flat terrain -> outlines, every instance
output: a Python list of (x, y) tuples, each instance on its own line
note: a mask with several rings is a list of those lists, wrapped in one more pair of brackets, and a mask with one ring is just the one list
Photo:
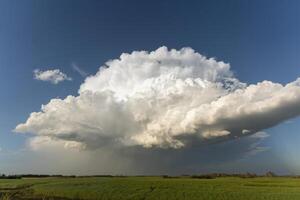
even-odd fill
[(46, 178), (4, 179), (0, 179), (0, 185), (1, 199), (9, 200), (28, 199), (34, 200), (41, 199), (101, 199), (108, 200), (112, 199), (119, 200), (161, 200), (166, 199), (171, 200), (175, 199), (180, 200), (211, 200), (215, 199), (222, 200), (300, 200), (300, 179), (292, 178), (227, 178), (206, 179), (186, 178), (139, 177), (94, 177), (92, 178)]

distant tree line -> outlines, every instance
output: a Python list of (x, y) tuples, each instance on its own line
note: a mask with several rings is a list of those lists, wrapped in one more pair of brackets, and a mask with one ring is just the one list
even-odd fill
[(18, 175), (8, 175), (2, 174), (1, 176), (0, 174), (0, 179), (21, 179), (22, 177)]
[[(163, 178), (186, 178), (205, 179), (211, 179), (223, 177), (233, 177), (246, 178), (267, 177), (287, 177), (300, 178), (300, 176), (284, 175), (279, 176), (277, 175), (273, 172), (269, 171), (263, 175), (258, 175), (254, 173), (214, 173), (206, 174), (186, 175), (175, 176), (165, 175), (160, 176)], [(129, 176), (121, 175), (89, 175), (85, 176), (67, 175), (63, 175), (57, 174), (53, 175), (43, 174), (28, 174), (10, 175), (0, 174), (0, 179), (11, 179), (32, 178), (51, 178), (49, 177), (58, 178), (78, 178), (99, 177), (103, 177), (114, 178), (112, 177), (118, 178), (127, 177)], [(142, 176), (135, 176), (138, 177), (145, 177), (145, 175), (140, 175)]]
[(74, 178), (78, 177), (82, 178), (93, 177), (126, 177), (128, 176), (120, 175), (89, 175), (83, 176), (69, 175), (53, 174), (55, 175), (43, 174), (26, 174), (10, 175), (0, 174), (0, 179), (13, 179), (30, 178), (51, 178), (49, 177), (58, 178)]
[(38, 174), (28, 174), (12, 175), (8, 175), (2, 174), (0, 177), (0, 179), (14, 179), (29, 178), (40, 178), (55, 177), (77, 177), (75, 176), (70, 176), (58, 175), (54, 175)]
[(231, 177), (248, 178), (265, 177), (289, 177), (300, 178), (300, 176), (285, 175), (281, 176), (277, 175), (273, 172), (269, 171), (263, 175), (258, 175), (254, 173), (248, 173), (250, 172), (244, 173), (212, 173), (208, 174), (190, 175), (172, 176), (164, 175), (161, 177), (166, 178), (181, 178), (183, 177), (201, 179), (211, 179), (223, 177)]

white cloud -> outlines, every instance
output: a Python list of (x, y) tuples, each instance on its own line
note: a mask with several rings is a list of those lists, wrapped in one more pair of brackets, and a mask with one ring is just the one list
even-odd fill
[(250, 130), (244, 129), (242, 130), (242, 134), (250, 134), (252, 132)]
[(54, 84), (58, 84), (58, 83), (66, 80), (71, 81), (72, 79), (73, 78), (69, 77), (58, 69), (51, 70), (47, 70), (43, 71), (38, 69), (36, 69), (32, 72), (34, 72), (34, 77), (36, 80), (47, 81), (48, 81)]
[(275, 125), (300, 114), (300, 79), (285, 85), (266, 81), (250, 85), (245, 84), (236, 79), (230, 69), (230, 65), (223, 62), (219, 62), (212, 58), (208, 59), (190, 48), (184, 48), (180, 50), (169, 50), (164, 46), (152, 52), (138, 51), (127, 54), (123, 53), (119, 59), (108, 61), (105, 66), (100, 68), (96, 75), (88, 77), (80, 87), (78, 96), (69, 96), (64, 99), (52, 99), (47, 105), (43, 105), (40, 112), (33, 112), (25, 123), (19, 124), (14, 131), (22, 133), (32, 133), (39, 137), (48, 137), (54, 140), (77, 143), (69, 146), (84, 146), (88, 148), (97, 148), (113, 144), (125, 146), (161, 147), (182, 148), (196, 143), (201, 144), (207, 141), (232, 139), (255, 133)]

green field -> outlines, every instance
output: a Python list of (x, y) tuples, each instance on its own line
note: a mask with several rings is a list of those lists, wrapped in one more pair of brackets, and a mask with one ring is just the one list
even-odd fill
[(16, 179), (0, 179), (0, 185), (1, 199), (11, 199), (15, 200), (22, 199), (77, 199), (101, 199), (108, 200), (112, 199), (119, 200), (153, 200), (166, 199), (171, 200), (175, 199), (180, 200), (211, 200), (215, 199), (226, 200), (300, 200), (300, 179), (292, 178), (222, 178), (210, 179), (176, 178), (148, 177), (100, 177), (96, 178), (38, 178)]

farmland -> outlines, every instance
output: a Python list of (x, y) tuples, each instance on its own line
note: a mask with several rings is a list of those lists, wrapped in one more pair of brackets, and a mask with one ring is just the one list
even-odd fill
[(211, 179), (202, 179), (186, 177), (173, 178), (153, 177), (86, 177), (68, 178), (62, 177), (60, 178), (33, 178), (11, 179), (0, 179), (0, 185), (1, 199), (5, 200), (32, 199), (30, 200), (47, 199), (79, 199), (128, 200), (137, 200), (166, 199), (171, 200), (176, 199), (181, 200), (185, 199), (192, 200), (211, 200), (215, 199), (226, 200), (296, 200), (300, 199), (300, 178), (274, 177), (241, 178), (237, 177), (226, 177)]

